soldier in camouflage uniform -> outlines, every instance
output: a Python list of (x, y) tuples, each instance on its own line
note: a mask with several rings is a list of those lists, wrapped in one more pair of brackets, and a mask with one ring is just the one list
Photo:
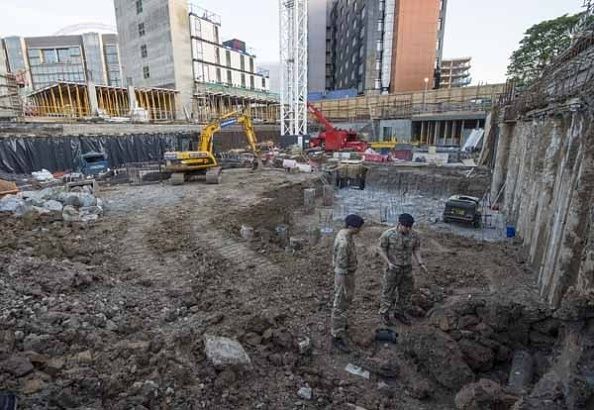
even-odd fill
[(353, 299), (355, 287), (355, 272), (357, 268), (357, 260), (356, 249), (353, 236), (359, 233), (364, 221), (360, 216), (352, 214), (346, 217), (345, 222), (345, 228), (339, 231), (334, 241), (333, 254), (333, 263), (335, 275), (335, 284), (334, 299), (331, 320), (331, 334), (334, 347), (344, 352), (350, 351), (344, 339), (347, 323), (348, 309)]
[(420, 252), (420, 240), (418, 236), (412, 229), (414, 218), (407, 213), (400, 215), (398, 226), (384, 232), (380, 238), (380, 255), (387, 265), (382, 282), (382, 291), (380, 308), (379, 312), (384, 326), (393, 324), (390, 317), (390, 312), (394, 309), (394, 318), (405, 324), (411, 324), (406, 312), (410, 306), (410, 301), (414, 286), (414, 281), (412, 273), (412, 258), (414, 257), (421, 268), (426, 272), (426, 267), (422, 260)]

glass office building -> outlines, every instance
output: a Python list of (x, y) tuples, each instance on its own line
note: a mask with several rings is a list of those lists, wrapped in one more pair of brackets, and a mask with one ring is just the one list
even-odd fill
[(28, 86), (35, 90), (43, 88), (60, 81), (65, 81), (81, 83), (89, 81), (99, 85), (122, 86), (122, 79), (118, 44), (116, 34), (85, 33), (81, 35), (74, 35), (24, 38), (20, 37), (7, 37), (2, 40), (3, 51), (6, 55), (8, 70), (22, 76)]

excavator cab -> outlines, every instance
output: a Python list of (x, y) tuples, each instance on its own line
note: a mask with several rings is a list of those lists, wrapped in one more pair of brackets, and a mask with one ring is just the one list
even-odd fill
[(212, 184), (216, 184), (220, 183), (222, 170), (214, 153), (213, 142), (215, 134), (223, 128), (231, 126), (235, 124), (241, 124), (254, 157), (254, 164), (251, 169), (257, 169), (262, 167), (262, 163), (259, 156), (259, 150), (257, 146), (257, 140), (252, 121), (248, 115), (240, 111), (236, 111), (225, 115), (213, 121), (205, 126), (202, 131), (198, 143), (198, 150), (194, 151), (171, 151), (164, 154), (165, 167), (164, 171), (171, 174), (171, 183), (175, 185), (182, 184), (196, 175), (206, 174), (206, 183)]

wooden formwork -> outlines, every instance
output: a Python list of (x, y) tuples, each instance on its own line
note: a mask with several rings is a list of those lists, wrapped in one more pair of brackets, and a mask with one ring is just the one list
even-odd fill
[[(97, 100), (97, 106), (99, 113), (112, 117), (127, 117), (131, 115), (130, 89), (122, 87), (116, 87), (100, 85), (89, 86), (87, 83), (58, 82), (50, 86), (30, 94), (28, 100), (26, 116), (35, 117), (84, 118), (93, 116), (97, 114), (92, 112), (92, 105), (89, 92), (94, 92)], [(178, 92), (174, 90), (155, 88), (134, 89), (137, 106), (146, 110), (150, 121), (171, 121), (176, 119), (175, 95)]]

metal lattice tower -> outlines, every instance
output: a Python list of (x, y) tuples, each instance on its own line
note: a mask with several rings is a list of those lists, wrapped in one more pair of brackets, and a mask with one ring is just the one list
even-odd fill
[(280, 49), (281, 71), (281, 135), (295, 135), (299, 137), (299, 142), (301, 146), (303, 136), (307, 134), (307, 0), (280, 0)]

